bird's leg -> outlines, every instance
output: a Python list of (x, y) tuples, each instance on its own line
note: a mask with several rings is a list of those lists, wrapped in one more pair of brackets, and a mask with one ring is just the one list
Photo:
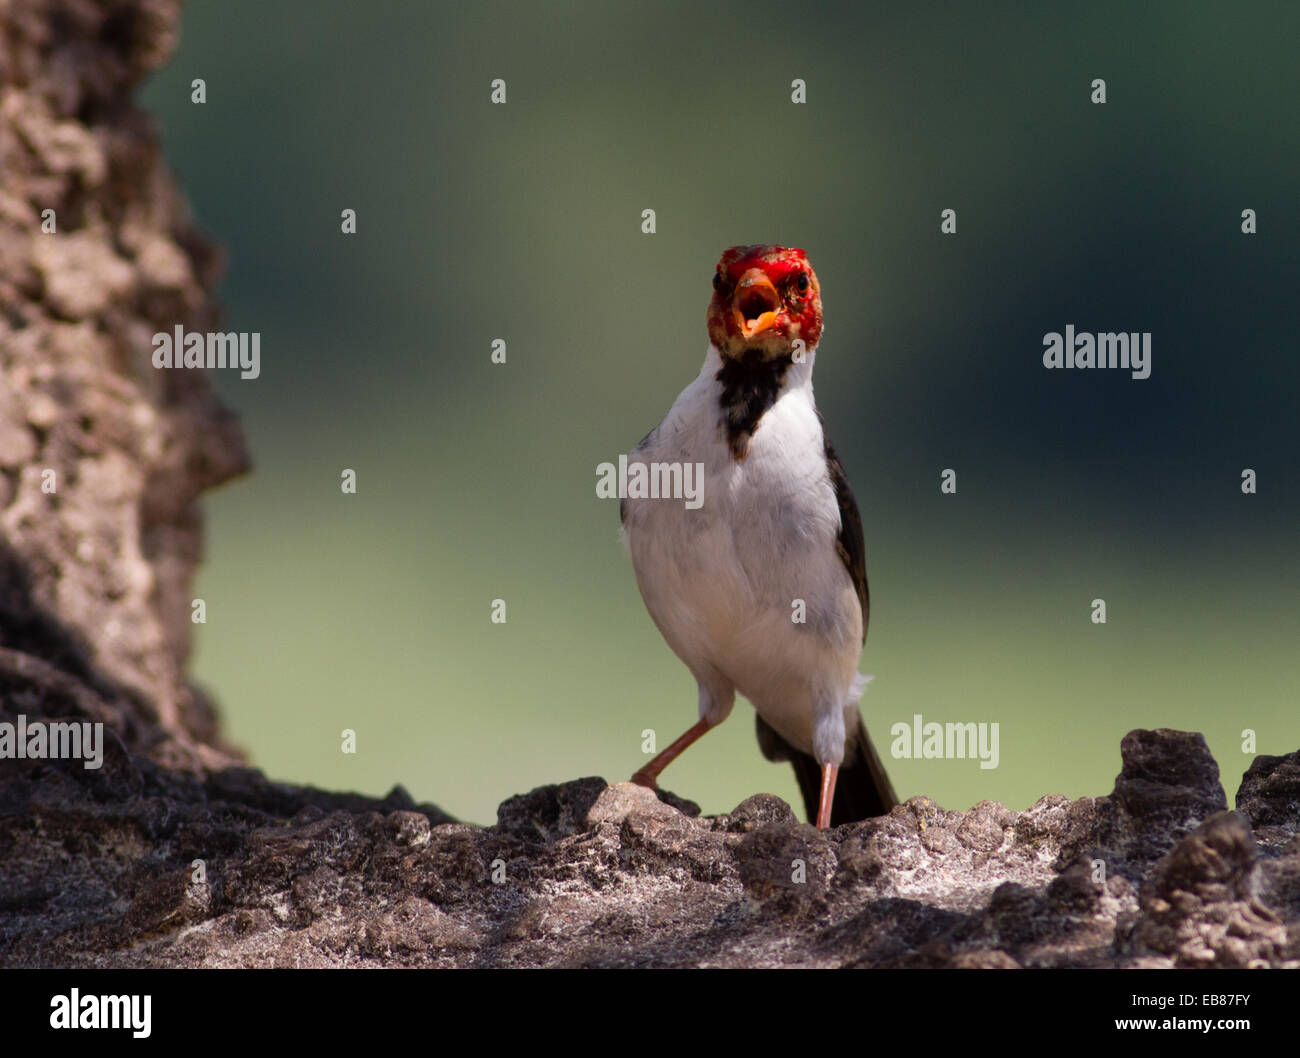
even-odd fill
[(816, 827), (823, 830), (828, 828), (830, 824), (834, 794), (838, 770), (838, 765), (832, 763), (822, 764), (822, 782)]
[(660, 773), (687, 748), (709, 730), (712, 726), (706, 720), (701, 719), (668, 747), (657, 755), (631, 777), (631, 782), (653, 789), (657, 789), (657, 779)]

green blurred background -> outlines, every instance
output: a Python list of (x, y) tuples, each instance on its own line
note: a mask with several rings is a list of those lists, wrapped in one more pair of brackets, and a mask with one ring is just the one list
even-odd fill
[[(209, 604), (192, 669), (222, 704), (229, 733), (273, 777), (382, 795), (395, 782), (467, 820), (490, 822), (501, 799), (539, 784), (593, 774), (620, 780), (642, 763), (641, 730), (655, 728), (661, 747), (695, 720), (695, 685), (646, 616), (618, 536), (617, 503), (595, 498), (596, 465), (634, 447), (700, 369), (711, 268), (727, 245), (772, 241), (806, 248), (823, 283), (827, 328), (816, 370), (819, 402), (863, 509), (873, 604), (864, 713), (884, 751), (895, 720), (998, 721), (1002, 762), (894, 760), (897, 788), (960, 809), (987, 797), (1021, 808), (1045, 793), (1108, 793), (1126, 730), (1163, 725), (1206, 733), (1231, 796), (1247, 763), (1240, 732), (1255, 729), (1260, 753), (1296, 750), (1297, 446), (1296, 5), (1094, 4), (1068, 15), (1054, 5), (641, 5), (202, 0), (188, 4), (178, 55), (142, 91), (201, 226), (229, 249), (226, 326), (262, 333), (262, 377), (216, 381), (248, 432), (256, 473), (207, 499), (207, 559), (197, 592)], [(665, 773), (664, 785), (718, 812), (763, 789), (798, 800), (789, 770), (761, 759), (743, 700), (729, 721)], [(1153, 331), (1153, 377), (1043, 370), (1042, 335), (1071, 323), (1081, 330)], [(1259, 495), (1241, 495), (1241, 468), (1259, 472)], [(958, 210), (958, 235), (938, 233), (943, 208)], [(358, 470), (358, 495), (340, 494), (342, 468)], [(944, 467), (958, 471), (957, 496), (939, 494)], [(1240, 233), (1243, 208), (1258, 211), (1259, 235)], [(358, 211), (358, 235), (340, 234), (342, 209)], [(1092, 598), (1108, 601), (1108, 624), (1090, 623)], [(1094, 77), (1107, 79), (1108, 103), (1088, 102)], [(340, 753), (341, 729), (358, 731), (358, 753)], [(794, 77), (807, 80), (807, 105), (789, 102)], [(192, 78), (207, 80), (207, 104), (190, 103)], [(505, 367), (488, 359), (496, 337), (509, 342)], [(496, 77), (507, 80), (508, 104), (488, 102)], [(508, 601), (508, 624), (488, 620), (496, 597)], [(657, 210), (657, 234), (640, 233), (644, 208)]]

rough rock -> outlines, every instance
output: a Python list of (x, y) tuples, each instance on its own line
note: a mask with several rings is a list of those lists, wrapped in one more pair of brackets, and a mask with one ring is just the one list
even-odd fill
[(1245, 813), (1205, 810), (1171, 846), (1136, 805), (1115, 806), (1137, 770), (1157, 768), (1170, 777), (1161, 796), (1142, 802), (1156, 817), (1167, 804), (1199, 804), (1217, 770), (1196, 739), (1172, 730), (1126, 737), (1124, 768), (1110, 797), (1072, 801), (1054, 795), (1019, 813), (988, 801), (956, 813), (917, 796), (884, 817), (818, 833), (773, 795), (755, 795), (723, 817), (688, 816), (642, 788), (593, 778), (540, 788), (504, 802), (495, 826), (483, 828), (454, 822), (432, 805), (415, 805), (399, 788), (383, 801), (274, 784), (249, 768), (229, 768), (201, 776), (160, 764), (115, 742), (98, 773), (73, 762), (7, 762), (0, 778), (0, 966), (254, 966), (613, 967), (646, 966), (1067, 967), (1300, 965), (1300, 838), (1267, 853), (1256, 847)]
[(1255, 831), (1259, 840), (1270, 845), (1284, 844), (1300, 831), (1300, 752), (1281, 757), (1262, 755), (1255, 757), (1244, 776), (1236, 798), (1236, 807)]
[(116, 706), (119, 736), (132, 750), (193, 768), (234, 763), (239, 754), (221, 742), (211, 705), (186, 679), (193, 573), (201, 554), (199, 493), (242, 472), (249, 462), (236, 420), (215, 400), (203, 371), (156, 371), (150, 361), (154, 332), (219, 330), (212, 294), (221, 270), (221, 254), (199, 234), (165, 164), (152, 123), (131, 101), (131, 93), (174, 49), (179, 13), (177, 0), (27, 0), (0, 6), (0, 448), (0, 645), (51, 664), (64, 674), (62, 690), (29, 678), (14, 683), (15, 654), (0, 657), (0, 689), (25, 690), (35, 711), (61, 708), (71, 680)]
[(1172, 957), (1178, 967), (1212, 966), (1239, 968), (1274, 965), (1288, 950), (1288, 928), (1261, 898), (1259, 865), (1255, 842), (1245, 820), (1237, 813), (1221, 812), (1212, 816), (1182, 840), (1158, 865), (1141, 889), (1139, 913), (1126, 940), (1133, 953)]

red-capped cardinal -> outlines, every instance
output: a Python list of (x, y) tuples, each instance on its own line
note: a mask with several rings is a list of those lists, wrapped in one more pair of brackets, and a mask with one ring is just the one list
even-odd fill
[(653, 788), (661, 771), (695, 740), (729, 716), (737, 690), (755, 705), (759, 746), (767, 759), (792, 761), (809, 817), (821, 828), (887, 813), (897, 798), (863, 724), (857, 703), (869, 679), (856, 671), (868, 624), (868, 593), (861, 519), (844, 470), (828, 440), (813, 398), (812, 370), (823, 325), (818, 279), (802, 249), (753, 245), (728, 248), (717, 265), (707, 319), (710, 345), (700, 374), (679, 396), (661, 423), (628, 455), (628, 467), (650, 477), (666, 465), (698, 465), (703, 471), (701, 502), (627, 496), (620, 505), (625, 538), (644, 603), (668, 644), (695, 676), (699, 692), (699, 721), (631, 778)]

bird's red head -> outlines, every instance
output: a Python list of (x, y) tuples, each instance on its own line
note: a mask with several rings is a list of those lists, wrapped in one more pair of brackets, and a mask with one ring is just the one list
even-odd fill
[(708, 328), (711, 341), (724, 358), (742, 359), (750, 350), (757, 350), (766, 360), (790, 355), (799, 339), (809, 351), (817, 345), (822, 332), (822, 308), (818, 280), (803, 250), (769, 245), (734, 246), (723, 253), (713, 279), (714, 292), (708, 309)]

